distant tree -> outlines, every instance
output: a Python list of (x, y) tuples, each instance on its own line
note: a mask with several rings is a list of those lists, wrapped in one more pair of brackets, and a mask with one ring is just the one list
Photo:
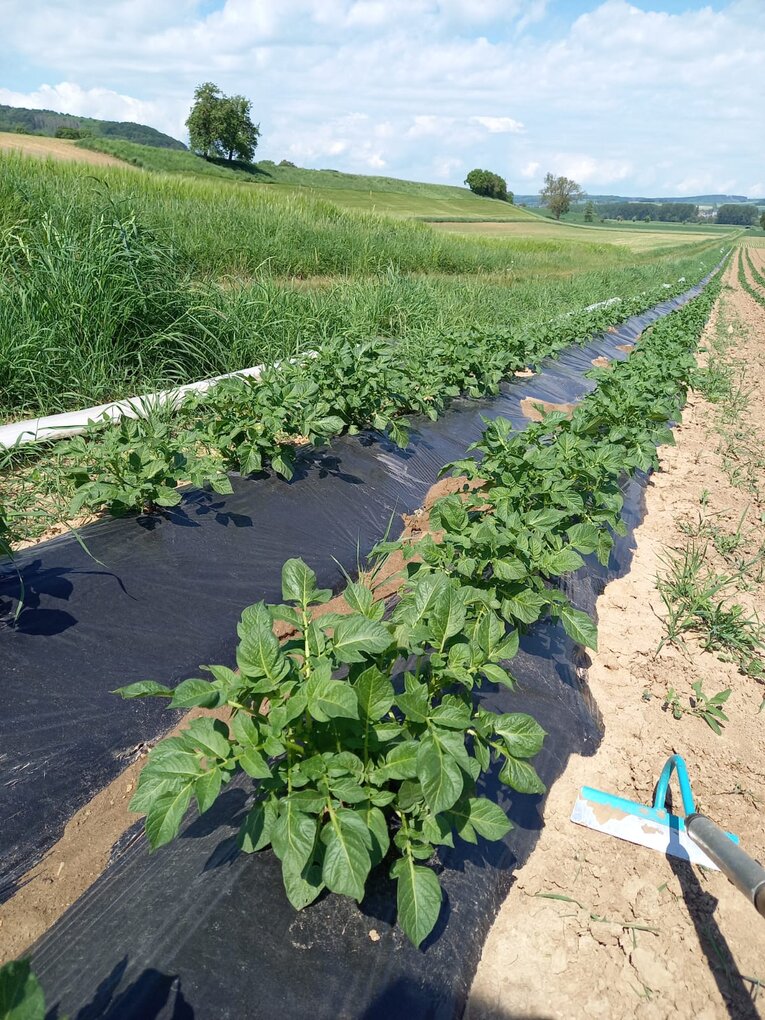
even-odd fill
[(563, 214), (569, 211), (572, 200), (583, 198), (585, 193), (581, 186), (574, 181), (564, 176), (556, 176), (548, 172), (545, 177), (545, 185), (539, 192), (542, 204), (548, 207), (558, 221)]
[(235, 157), (246, 162), (252, 162), (260, 133), (259, 126), (254, 124), (250, 116), (252, 103), (243, 96), (236, 95), (224, 98), (220, 110), (220, 118), (217, 145), (230, 163)]
[(60, 126), (55, 131), (54, 136), (55, 138), (71, 140), (78, 140), (83, 136), (79, 129), (68, 126)]
[(189, 133), (191, 149), (205, 157), (212, 155), (216, 150), (221, 117), (221, 105), (224, 99), (224, 95), (218, 86), (211, 82), (205, 82), (196, 88), (194, 94), (194, 102), (186, 122)]
[(594, 220), (596, 213), (596, 208), (594, 202), (590, 199), (586, 204), (584, 210), (584, 221), (590, 223)]
[(756, 206), (745, 204), (735, 204), (731, 203), (721, 205), (718, 209), (716, 218), (718, 223), (743, 226), (750, 226), (757, 222), (758, 216), (758, 210)]
[(260, 133), (259, 126), (254, 124), (250, 117), (252, 103), (241, 95), (226, 96), (216, 84), (207, 82), (198, 86), (194, 94), (194, 102), (186, 122), (188, 128), (192, 150), (208, 159), (214, 156), (225, 157), (229, 162), (236, 158), (248, 162), (252, 161)]
[(498, 199), (512, 203), (514, 197), (512, 192), (508, 192), (506, 181), (499, 175), (489, 171), (480, 169), (474, 169), (469, 172), (465, 180), (471, 191), (478, 195)]
[(765, 230), (765, 212), (763, 212), (761, 216), (759, 221), (760, 223), (760, 227), (764, 232)]

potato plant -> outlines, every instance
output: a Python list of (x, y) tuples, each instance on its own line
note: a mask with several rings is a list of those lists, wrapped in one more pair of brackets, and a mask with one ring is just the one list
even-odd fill
[[(541, 793), (545, 789), (529, 761), (542, 747), (544, 731), (528, 714), (499, 714), (477, 706), (472, 694), (486, 679), (512, 686), (513, 681), (500, 664), (518, 649), (518, 633), (509, 633), (483, 593), (441, 572), (424, 573), (404, 585), (401, 599), (389, 621), (383, 619), (384, 607), (363, 584), (350, 583), (344, 594), (352, 613), (313, 615), (332, 593), (316, 587), (316, 575), (299, 559), (284, 564), (282, 579), (284, 604), (248, 606), (238, 625), (237, 673), (222, 666), (209, 666), (212, 679), (188, 679), (173, 690), (148, 681), (119, 689), (122, 697), (165, 696), (173, 707), (230, 708), (231, 720), (197, 718), (178, 736), (165, 739), (151, 752), (130, 807), (146, 814), (146, 833), (154, 849), (173, 838), (193, 797), (200, 812), (207, 810), (236, 772), (242, 771), (258, 781), (254, 802), (239, 832), (239, 846), (249, 853), (270, 846), (280, 860), (286, 893), (296, 909), (309, 905), (325, 888), (361, 901), (370, 870), (385, 859), (397, 886), (399, 924), (417, 946), (433, 931), (443, 898), (436, 873), (425, 865), (439, 844), (502, 838), (512, 826), (500, 807), (476, 792), (477, 779), (496, 762), (503, 781), (520, 792)], [(288, 622), (296, 635), (282, 645), (273, 632), (275, 621)], [(398, 661), (408, 663), (399, 683), (394, 683)]]
[(112, 515), (120, 516), (133, 511), (152, 512), (177, 506), (183, 497), (179, 486), (188, 483), (199, 485), (208, 484), (218, 493), (224, 494), (232, 492), (231, 483), (218, 458), (199, 453), (195, 443), (186, 443), (181, 449), (168, 420), (154, 421), (150, 418), (124, 418), (114, 426), (92, 425), (96, 437), (76, 436), (58, 449), (63, 462), (73, 465), (65, 470), (76, 490), (69, 507), (70, 514), (76, 515), (84, 510), (95, 511), (107, 508)]
[(250, 474), (260, 472), (268, 466), (288, 480), (292, 477), (297, 446), (303, 444), (322, 445), (345, 428), (346, 421), (333, 411), (332, 402), (324, 397), (317, 382), (313, 379), (309, 361), (285, 372), (280, 365), (267, 368), (258, 379), (242, 378), (226, 380), (187, 411), (196, 426), (195, 436), (205, 447), (218, 451), (227, 470)]

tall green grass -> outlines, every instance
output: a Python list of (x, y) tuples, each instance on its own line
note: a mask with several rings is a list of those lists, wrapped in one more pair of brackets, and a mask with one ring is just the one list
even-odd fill
[(440, 235), (427, 226), (344, 212), (328, 203), (258, 192), (254, 189), (109, 169), (99, 171), (8, 156), (0, 160), (0, 415), (6, 419), (56, 412), (273, 360), (336, 335), (358, 339), (381, 334), (427, 344), (429, 338), (470, 330), (522, 325), (617, 295), (626, 297), (679, 276), (696, 279), (713, 258), (709, 243), (691, 245), (661, 258), (636, 257), (615, 246), (490, 240)]
[(86, 237), (91, 221), (111, 208), (121, 217), (135, 214), (142, 225), (172, 245), (180, 262), (197, 275), (252, 274), (306, 277), (333, 274), (365, 275), (393, 269), (405, 272), (475, 273), (512, 269), (515, 273), (552, 268), (573, 270), (631, 261), (631, 253), (600, 241), (574, 245), (566, 241), (510, 240), (440, 234), (425, 224), (401, 221), (371, 213), (344, 211), (333, 203), (280, 189), (256, 188), (197, 177), (146, 174), (109, 167), (99, 168), (40, 161), (10, 153), (0, 157), (0, 228), (24, 220), (32, 225), (47, 213), (57, 222), (66, 216), (66, 229)]

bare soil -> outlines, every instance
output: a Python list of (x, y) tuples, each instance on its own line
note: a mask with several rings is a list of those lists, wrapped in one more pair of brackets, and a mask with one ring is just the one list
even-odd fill
[(76, 162), (99, 166), (116, 166), (124, 168), (132, 166), (107, 154), (78, 147), (74, 141), (70, 140), (20, 134), (9, 132), (0, 132), (0, 150), (15, 150), (27, 155), (43, 158), (51, 158), (62, 161)]
[(561, 412), (569, 418), (571, 418), (578, 403), (556, 403), (528, 397), (522, 399), (520, 402), (521, 411), (526, 418), (536, 422), (542, 421), (545, 415), (554, 412)]
[[(721, 409), (692, 392), (673, 446), (661, 450), (661, 467), (648, 484), (646, 515), (635, 536), (637, 549), (628, 575), (609, 584), (597, 604), (600, 651), (593, 655), (587, 679), (606, 726), (603, 741), (593, 758), (573, 757), (549, 794), (539, 846), (518, 874), (486, 944), (468, 1005), (468, 1020), (519, 1018), (746, 1018), (765, 1017), (765, 924), (750, 904), (720, 873), (701, 869), (570, 823), (569, 817), (580, 786), (589, 785), (647, 804), (663, 762), (675, 751), (686, 757), (699, 809), (739, 836), (745, 850), (765, 861), (765, 717), (763, 684), (688, 638), (683, 648), (666, 644), (659, 653), (667, 610), (657, 590), (656, 575), (666, 573), (667, 552), (688, 547), (690, 532), (733, 536), (741, 524), (740, 560), (756, 557), (763, 538), (765, 503), (765, 410), (759, 397), (765, 390), (765, 312), (737, 285), (735, 265), (726, 270), (726, 283), (704, 336), (706, 343), (727, 334), (748, 399), (739, 422), (721, 420)], [(730, 719), (718, 737), (702, 719), (686, 713), (679, 720), (663, 707), (670, 687), (676, 691), (684, 708), (691, 706), (691, 683), (701, 679), (708, 694), (731, 688), (725, 710)], [(762, 573), (755, 566), (743, 576), (734, 600), (765, 618)], [(705, 556), (709, 568), (730, 574), (735, 570), (710, 539)]]

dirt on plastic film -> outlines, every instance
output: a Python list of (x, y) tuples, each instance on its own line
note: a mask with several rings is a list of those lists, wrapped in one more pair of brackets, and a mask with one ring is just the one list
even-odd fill
[[(594, 758), (572, 757), (547, 799), (544, 826), (536, 851), (519, 872), (486, 943), (467, 1007), (468, 1020), (503, 1020), (509, 1016), (573, 1020), (594, 1018), (743, 1020), (765, 1015), (765, 925), (750, 903), (718, 872), (706, 871), (571, 823), (569, 817), (580, 786), (590, 785), (642, 803), (650, 803), (658, 774), (668, 755), (678, 752), (687, 760), (698, 809), (741, 838), (743, 848), (765, 862), (765, 710), (761, 710), (765, 687), (687, 637), (685, 650), (667, 644), (657, 655), (666, 611), (656, 587), (657, 574), (666, 574), (668, 550), (685, 548), (699, 521), (733, 535), (743, 521), (742, 559), (754, 557), (764, 537), (761, 516), (765, 510), (765, 408), (757, 396), (765, 391), (765, 311), (738, 286), (735, 259), (703, 339), (709, 343), (720, 329), (732, 342), (745, 390), (751, 393), (742, 418), (758, 492), (732, 486), (729, 473), (742, 468), (745, 451), (721, 451), (722, 441), (715, 427), (720, 411), (694, 392), (676, 432), (677, 446), (661, 449), (661, 469), (652, 476), (646, 495), (646, 517), (635, 533), (637, 547), (629, 574), (610, 583), (597, 604), (600, 649), (588, 669), (588, 684), (603, 717), (606, 732)], [(679, 720), (662, 707), (671, 687), (687, 708), (697, 679), (708, 694), (733, 689), (724, 709), (730, 720), (719, 737), (699, 718), (686, 714)], [(734, 599), (765, 620), (765, 591), (755, 580)], [(731, 569), (710, 540), (706, 556), (710, 568), (730, 575)]]

